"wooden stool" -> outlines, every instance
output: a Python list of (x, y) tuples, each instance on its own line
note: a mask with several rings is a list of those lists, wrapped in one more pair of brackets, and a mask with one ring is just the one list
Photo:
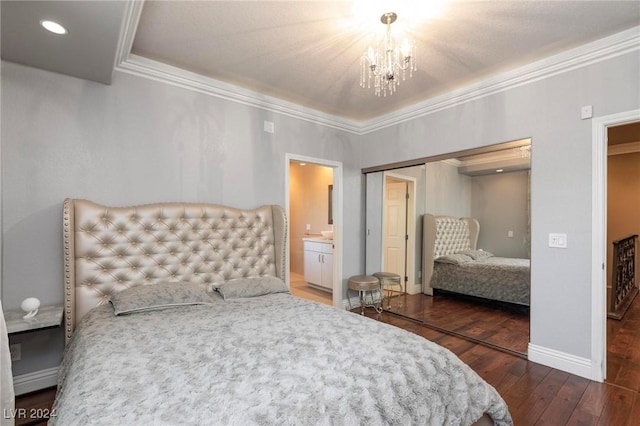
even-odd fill
[[(380, 282), (381, 291), (383, 291), (386, 286), (400, 286), (400, 292), (404, 293), (400, 275), (394, 273), (388, 272), (377, 272), (373, 274)], [(391, 289), (387, 288), (387, 309), (391, 309)]]
[[(363, 275), (356, 275), (358, 276), (353, 276), (348, 279), (348, 290), (358, 291), (359, 295), (361, 310), (361, 315), (364, 315), (365, 307), (372, 307), (379, 313), (383, 312), (380, 301), (376, 302), (373, 296), (373, 292), (377, 290), (381, 296), (382, 291), (379, 279), (375, 276)], [(366, 304), (365, 298), (366, 292), (369, 292), (371, 297), (371, 304)], [(348, 298), (350, 310), (351, 308), (350, 298)]]

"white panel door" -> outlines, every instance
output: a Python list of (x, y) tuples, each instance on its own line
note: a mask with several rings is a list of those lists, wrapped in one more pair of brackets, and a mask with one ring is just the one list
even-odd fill
[(384, 272), (392, 272), (404, 277), (406, 273), (405, 269), (406, 263), (407, 199), (407, 186), (406, 182), (393, 182), (387, 181), (384, 206), (385, 210), (384, 227)]

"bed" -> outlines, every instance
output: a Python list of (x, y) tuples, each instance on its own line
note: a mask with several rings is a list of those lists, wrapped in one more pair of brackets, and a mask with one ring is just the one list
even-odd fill
[(50, 425), (123, 424), (134, 425), (217, 424), (240, 425), (265, 424), (433, 424), (513, 424), (506, 405), (496, 391), (447, 349), (404, 330), (352, 313), (292, 296), (284, 282), (287, 227), (284, 211), (276, 205), (247, 210), (204, 204), (159, 204), (112, 209), (86, 200), (66, 199), (64, 205), (65, 351), (59, 373), (58, 388)]
[(522, 306), (530, 306), (530, 259), (498, 257), (489, 252), (477, 249), (477, 242), (480, 226), (477, 220), (472, 218), (456, 218), (449, 216), (436, 216), (426, 213), (423, 218), (423, 278), (424, 293), (433, 295), (433, 289)]

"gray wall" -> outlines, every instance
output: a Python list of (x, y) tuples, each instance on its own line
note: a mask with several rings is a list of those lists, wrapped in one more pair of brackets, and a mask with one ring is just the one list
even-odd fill
[[(367, 167), (435, 155), (531, 137), (533, 146), (531, 191), (532, 203), (532, 238), (531, 247), (532, 269), (531, 344), (591, 360), (591, 288), (592, 130), (592, 120), (580, 120), (580, 107), (591, 104), (596, 117), (640, 108), (640, 59), (636, 51), (537, 81), (379, 130), (364, 136), (360, 153), (361, 167)], [(569, 247), (563, 250), (547, 248), (548, 236), (552, 232), (568, 233)]]
[[(354, 160), (355, 135), (322, 126), (115, 71), (113, 84), (108, 86), (14, 64), (2, 62), (2, 198), (3, 268), (2, 304), (5, 310), (18, 308), (24, 297), (37, 296), (43, 305), (63, 303), (61, 224), (62, 204), (64, 197), (85, 198), (108, 205), (127, 205), (163, 201), (210, 202), (250, 208), (263, 204), (284, 204), (285, 152), (343, 162), (344, 194), (344, 277), (361, 273), (363, 261), (361, 174)], [(14, 364), (14, 373), (18, 375), (58, 365), (63, 339), (60, 332), (55, 344), (23, 347), (23, 360)], [(263, 133), (263, 119), (275, 122), (275, 134)]]
[(426, 163), (426, 212), (435, 215), (445, 215), (457, 217), (469, 217), (471, 214), (471, 186), (469, 177), (458, 173), (458, 169), (455, 165), (449, 164), (445, 161)]
[[(360, 168), (532, 137), (532, 281), (531, 342), (542, 347), (591, 359), (591, 203), (592, 185), (591, 120), (580, 120), (580, 106), (592, 105), (596, 117), (640, 108), (640, 54), (635, 51), (414, 119), (358, 137), (318, 125), (117, 72), (111, 87), (2, 62), (2, 204), (3, 262), (2, 299), (5, 309), (16, 308), (26, 296), (38, 295), (45, 304), (62, 302), (61, 208), (64, 197), (87, 197), (106, 204), (128, 204), (161, 201), (206, 201), (250, 207), (262, 203), (284, 203), (285, 152), (344, 162), (344, 217), (343, 278), (364, 271), (364, 180)], [(61, 352), (48, 347), (41, 361), (25, 360), (16, 365), (16, 374), (56, 365)], [(567, 232), (569, 245), (566, 250), (550, 249), (547, 245), (549, 232)], [(262, 120), (275, 121), (276, 134), (262, 133)]]
[[(497, 256), (508, 257), (529, 258), (527, 197), (529, 184), (528, 179), (528, 171), (516, 171), (518, 172), (500, 173), (471, 177), (471, 217), (476, 218), (480, 224), (480, 231), (478, 241), (478, 247), (488, 251)], [(513, 233), (513, 237), (508, 237), (509, 230)]]

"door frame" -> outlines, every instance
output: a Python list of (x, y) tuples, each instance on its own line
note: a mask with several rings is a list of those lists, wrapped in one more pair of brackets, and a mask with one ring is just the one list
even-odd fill
[[(410, 194), (409, 201), (407, 204), (407, 231), (408, 239), (406, 243), (406, 269), (405, 273), (408, 278), (403, 287), (408, 294), (407, 286), (411, 283), (412, 291), (415, 291), (416, 282), (415, 275), (415, 242), (417, 237), (415, 232), (416, 212), (416, 194), (417, 178), (404, 175), (390, 171), (385, 171), (383, 175), (382, 189), (383, 197), (382, 222), (382, 229), (385, 229), (384, 225), (386, 220), (386, 217), (384, 205), (386, 201), (386, 178), (391, 177), (408, 183), (408, 190)], [(381, 252), (381, 261), (382, 269), (384, 269), (384, 249)], [(382, 237), (382, 244), (384, 248), (384, 231)]]
[[(285, 178), (284, 187), (285, 211), (288, 219), (290, 216), (290, 196), (289, 192), (290, 180), (290, 165), (292, 161), (308, 163), (333, 168), (333, 228), (334, 232), (333, 269), (333, 282), (332, 303), (334, 307), (343, 308), (342, 296), (344, 291), (342, 283), (343, 255), (342, 257), (343, 237), (343, 166), (341, 162), (289, 153), (285, 153)], [(285, 250), (286, 284), (290, 288), (290, 241), (287, 241)], [(287, 220), (287, 234), (289, 237), (289, 223)]]
[(592, 270), (592, 312), (591, 379), (602, 383), (606, 377), (606, 352), (607, 348), (606, 331), (607, 309), (606, 305), (607, 245), (607, 160), (608, 139), (607, 134), (608, 127), (616, 126), (640, 121), (640, 109), (594, 118), (592, 122), (592, 252), (591, 260)]

